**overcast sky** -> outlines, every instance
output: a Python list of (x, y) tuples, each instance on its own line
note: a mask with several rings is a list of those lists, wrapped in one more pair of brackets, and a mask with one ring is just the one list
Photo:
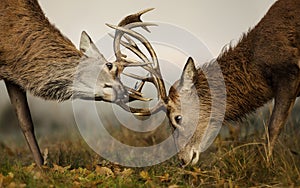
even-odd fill
[(144, 9), (152, 7), (156, 9), (144, 16), (144, 20), (151, 21), (157, 21), (176, 25), (187, 30), (196, 36), (207, 45), (214, 56), (217, 56), (223, 46), (227, 44), (231, 41), (239, 38), (243, 32), (254, 26), (263, 16), (269, 8), (275, 1), (271, 0), (228, 0), (224, 1), (220, 0), (186, 0), (184, 1), (174, 0), (112, 0), (108, 1), (94, 0), (39, 0), (42, 7), (48, 18), (67, 36), (78, 46), (79, 42), (79, 37), (82, 30), (86, 30), (92, 37), (95, 41), (106, 33), (111, 30), (105, 26), (105, 23), (112, 23), (116, 24), (124, 16), (138, 11)]

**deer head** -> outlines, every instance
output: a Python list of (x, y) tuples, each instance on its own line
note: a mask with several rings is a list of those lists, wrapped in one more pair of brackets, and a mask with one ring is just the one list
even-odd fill
[(189, 58), (184, 68), (181, 76), (179, 80), (173, 84), (173, 85), (170, 89), (167, 104), (167, 112), (170, 123), (174, 129), (175, 132), (174, 137), (175, 143), (179, 152), (178, 155), (182, 165), (188, 165), (192, 160), (192, 164), (194, 164), (199, 160), (200, 147), (199, 149), (201, 138), (202, 136), (207, 124), (203, 123), (203, 127), (197, 127), (199, 120), (199, 113), (200, 109), (199, 104), (199, 99), (197, 91), (195, 87), (197, 80), (197, 71), (195, 67), (193, 59)]
[(150, 44), (139, 34), (131, 30), (132, 28), (141, 27), (148, 31), (147, 26), (156, 25), (149, 23), (143, 23), (140, 18), (141, 15), (153, 9), (148, 9), (126, 17), (116, 26), (108, 24), (107, 25), (117, 30), (114, 37), (114, 48), (116, 59), (114, 62), (108, 62), (99, 51), (96, 46), (86, 32), (82, 32), (80, 43), (80, 50), (85, 55), (82, 59), (77, 69), (77, 72), (75, 78), (74, 87), (76, 92), (73, 98), (78, 98), (90, 100), (113, 102), (128, 110), (127, 106), (125, 105), (125, 101), (140, 100), (144, 101), (150, 99), (143, 98), (141, 93), (137, 90), (132, 89), (123, 85), (120, 79), (120, 75), (126, 67), (139, 66), (147, 66), (151, 62), (145, 59), (146, 57), (139, 49), (136, 44), (134, 47), (128, 47), (131, 51), (137, 54), (140, 58), (144, 59), (145, 63), (140, 63), (137, 61), (126, 59), (126, 55), (122, 54), (120, 50), (120, 45), (129, 45), (120, 39), (123, 37), (133, 42), (127, 35), (131, 35), (139, 40), (143, 43), (145, 42), (145, 46), (153, 56), (153, 58), (156, 58), (155, 53)]
[(119, 78), (120, 70), (119, 65), (115, 62), (108, 62), (104, 57), (99, 51), (96, 46), (88, 35), (84, 30), (81, 35), (80, 44), (80, 50), (84, 55), (80, 61), (79, 65), (77, 67), (77, 71), (75, 75), (74, 87), (76, 92), (74, 97), (89, 100), (104, 101), (111, 102), (115, 102), (119, 100), (127, 97), (127, 92)]

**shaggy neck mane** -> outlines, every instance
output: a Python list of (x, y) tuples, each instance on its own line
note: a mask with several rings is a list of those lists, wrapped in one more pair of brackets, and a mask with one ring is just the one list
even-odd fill
[[(220, 77), (216, 74), (218, 67), (221, 69), (225, 83), (226, 89), (226, 106), (225, 121), (234, 121), (239, 120), (247, 114), (252, 112), (259, 107), (263, 105), (272, 98), (272, 93), (269, 89), (268, 83), (266, 83), (262, 73), (253, 65), (253, 61), (255, 61), (254, 46), (255, 33), (253, 30), (250, 34), (245, 34), (235, 47), (230, 47), (220, 55), (217, 59), (212, 62), (204, 64), (202, 67), (198, 69), (198, 76), (196, 84), (197, 90), (200, 97), (201, 105), (206, 106), (211, 106), (211, 101), (210, 86), (218, 93), (222, 85), (220, 82)], [(215, 94), (216, 100), (222, 100), (223, 98), (221, 95)], [(206, 75), (210, 75), (210, 85), (207, 81)], [(257, 84), (258, 79), (261, 83)], [(221, 105), (223, 101), (219, 101)]]

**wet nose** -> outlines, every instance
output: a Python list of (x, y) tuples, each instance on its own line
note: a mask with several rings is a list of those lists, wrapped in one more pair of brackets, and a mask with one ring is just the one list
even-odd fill
[(118, 98), (121, 99), (128, 99), (129, 96), (126, 90), (121, 91), (123, 92), (118, 93)]
[(179, 164), (181, 168), (184, 168), (186, 164), (184, 160), (182, 158), (180, 161), (180, 164)]
[(117, 91), (117, 95), (118, 99), (126, 99), (130, 96), (129, 95), (127, 91), (123, 86), (124, 85), (119, 85), (119, 83), (115, 89)]
[(199, 153), (194, 151), (193, 154), (191, 161), (192, 161), (192, 165), (193, 165), (198, 162), (199, 158)]
[(179, 162), (178, 166), (182, 168), (184, 168), (186, 165), (187, 164), (184, 159), (180, 157), (179, 158), (178, 154), (176, 158), (180, 161)]

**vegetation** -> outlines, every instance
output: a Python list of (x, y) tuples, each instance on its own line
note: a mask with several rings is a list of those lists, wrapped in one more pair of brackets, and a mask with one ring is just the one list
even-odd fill
[(32, 162), (31, 154), (25, 143), (21, 144), (17, 143), (9, 145), (0, 140), (0, 187), (168, 187), (172, 188), (179, 187), (295, 187), (300, 186), (300, 129), (299, 131), (300, 118), (298, 114), (300, 111), (299, 101), (294, 110), (292, 117), (281, 135), (272, 158), (268, 159), (266, 153), (264, 125), (266, 124), (269, 112), (269, 107), (259, 111), (254, 115), (248, 118), (240, 126), (232, 125), (224, 128), (221, 135), (209, 149), (200, 156), (200, 162), (195, 166), (191, 167), (181, 168), (176, 157), (158, 165), (140, 168), (130, 168), (111, 163), (102, 158), (92, 151), (82, 140), (78, 134), (74, 134), (68, 138), (54, 134), (47, 139), (43, 140), (41, 144), (46, 162), (45, 166), (41, 169), (37, 168)]

